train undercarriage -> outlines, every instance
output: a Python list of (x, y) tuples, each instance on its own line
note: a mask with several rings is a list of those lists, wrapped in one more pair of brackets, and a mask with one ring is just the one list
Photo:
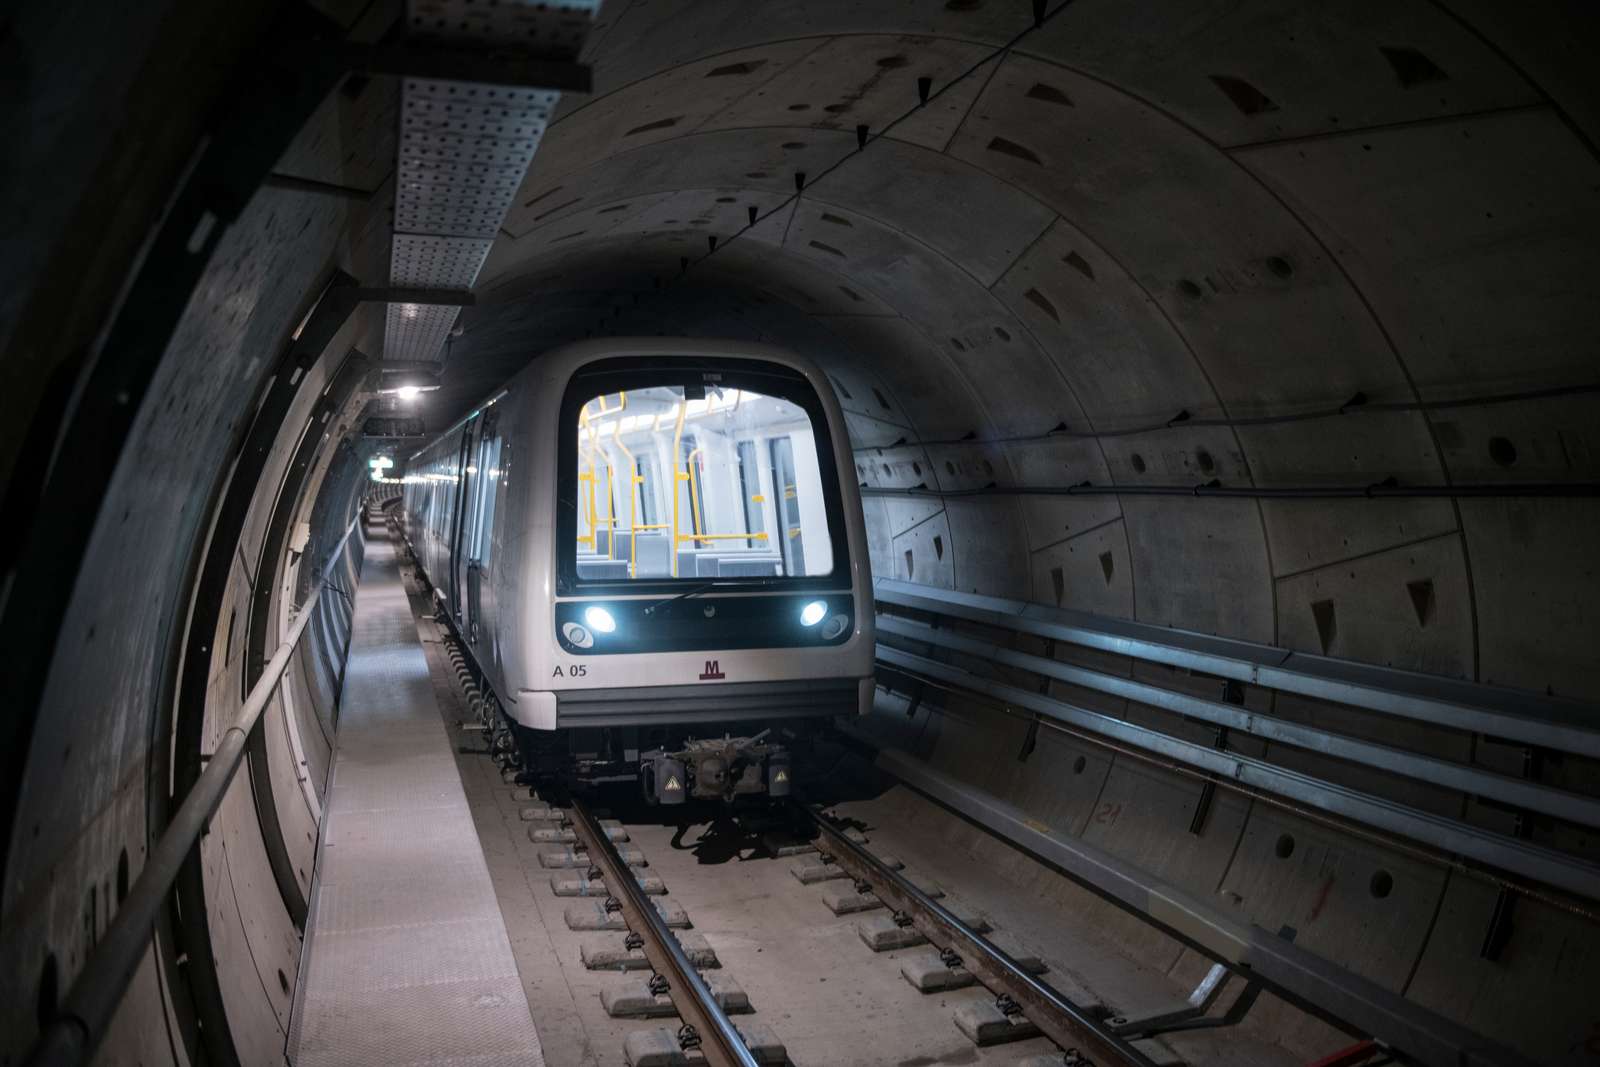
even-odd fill
[(729, 805), (790, 796), (793, 780), (793, 746), (806, 741), (813, 729), (804, 721), (779, 726), (766, 725), (748, 734), (751, 725), (736, 723), (667, 729), (656, 727), (596, 727), (542, 732), (512, 724), (517, 766), (530, 781), (554, 782), (569, 790), (636, 781), (647, 804), (673, 806), (695, 801), (718, 801)]

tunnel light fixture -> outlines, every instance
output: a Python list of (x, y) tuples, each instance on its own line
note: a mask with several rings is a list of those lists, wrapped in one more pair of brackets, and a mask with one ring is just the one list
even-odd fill
[(421, 390), (418, 386), (408, 385), (396, 388), (396, 395), (403, 401), (409, 401), (413, 400), (420, 394)]
[(612, 633), (616, 628), (616, 622), (611, 613), (603, 607), (596, 605), (587, 608), (584, 615), (585, 621), (592, 630), (599, 633)]
[(827, 605), (824, 601), (818, 600), (807, 603), (802, 610), (800, 620), (803, 626), (810, 627), (814, 626), (824, 618), (827, 612)]

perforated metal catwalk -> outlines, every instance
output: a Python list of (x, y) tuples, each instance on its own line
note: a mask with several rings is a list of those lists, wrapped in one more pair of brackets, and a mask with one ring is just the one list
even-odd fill
[(434, 700), (427, 665), (399, 573), (395, 548), (385, 530), (374, 528), (367, 543), (363, 579), (359, 587), (321, 852), (309, 919), (301, 983), (287, 1048), (294, 1067), (361, 1064), (508, 1064), (542, 1067), (543, 1056), (453, 756), (452, 745)]

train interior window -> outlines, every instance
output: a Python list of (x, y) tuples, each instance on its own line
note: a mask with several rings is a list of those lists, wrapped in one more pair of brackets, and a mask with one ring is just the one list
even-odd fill
[(766, 532), (765, 507), (767, 498), (763, 492), (758, 464), (756, 445), (753, 440), (741, 440), (737, 444), (740, 496), (744, 503), (745, 515), (745, 530), (753, 534)]
[(651, 487), (657, 485), (653, 455), (642, 454), (636, 457), (635, 466), (635, 495), (637, 510), (634, 514), (642, 524), (650, 525), (658, 522), (658, 511), (655, 491)]
[(805, 410), (789, 400), (743, 389), (709, 388), (686, 398), (681, 386), (657, 386), (592, 397), (579, 411), (577, 422), (577, 518), (575, 529), (578, 577), (597, 580), (750, 579), (829, 575), (833, 570), (832, 541), (811, 421)]
[(798, 479), (792, 443), (787, 437), (773, 438), (769, 443), (771, 455), (771, 479), (778, 512), (778, 538), (781, 553), (790, 573), (804, 573), (804, 527), (800, 507)]

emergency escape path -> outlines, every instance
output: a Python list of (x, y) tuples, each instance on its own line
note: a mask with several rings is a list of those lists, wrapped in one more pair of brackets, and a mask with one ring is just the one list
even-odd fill
[(376, 523), (369, 530), (362, 581), (358, 589), (324, 834), (308, 923), (300, 996), (291, 1024), (288, 1052), (294, 1066), (463, 1062), (543, 1067), (542, 1052), (445, 727), (442, 722), (389, 533)]

